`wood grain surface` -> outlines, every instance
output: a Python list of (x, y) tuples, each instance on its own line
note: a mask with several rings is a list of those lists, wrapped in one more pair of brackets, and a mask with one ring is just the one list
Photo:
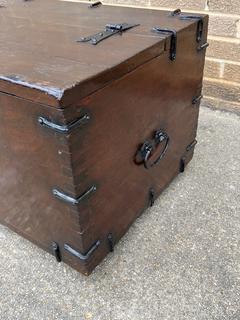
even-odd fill
[[(85, 4), (38, 0), (11, 5), (0, 10), (1, 20), (0, 40), (2, 44), (0, 51), (0, 166), (1, 170), (0, 189), (1, 202), (0, 221), (52, 254), (52, 241), (58, 243), (62, 260), (87, 276), (110, 251), (108, 235), (112, 233), (114, 246), (134, 221), (159, 195), (179, 172), (181, 160), (187, 165), (193, 155), (194, 147), (188, 151), (188, 147), (196, 138), (199, 104), (192, 104), (193, 99), (201, 94), (205, 50), (198, 51), (196, 39), (197, 19), (183, 21), (176, 17), (171, 17), (166, 12), (105, 6), (92, 10)], [(135, 162), (136, 154), (143, 143), (152, 139), (157, 130), (163, 130), (169, 137), (169, 145), (161, 161), (149, 169)], [(105, 40), (96, 46), (86, 43), (75, 43), (78, 37), (94, 33), (110, 22), (140, 23), (140, 26)], [(72, 131), (61, 133), (40, 124), (38, 120), (40, 116), (57, 125), (68, 125), (85, 115), (89, 115), (89, 121)], [(157, 25), (177, 30), (177, 49), (175, 62), (169, 59), (171, 35), (158, 35), (150, 32), (150, 28)], [(53, 196), (52, 190), (56, 189), (75, 199), (84, 194), (94, 184), (97, 190), (74, 206)], [(63, 248), (67, 244), (84, 255), (98, 240), (100, 244), (87, 261), (82, 261)], [(201, 44), (206, 43), (208, 19), (205, 15)], [(162, 143), (156, 150), (157, 158), (165, 148)]]
[[(88, 4), (83, 4), (50, 0), (35, 0), (24, 2), (20, 1), (0, 10), (0, 42), (1, 46), (0, 53), (0, 91), (7, 92), (49, 105), (65, 107), (74, 102), (71, 98), (73, 90), (81, 98), (93, 92), (134, 69), (143, 63), (161, 54), (166, 46), (166, 40), (170, 35), (156, 35), (150, 30), (155, 26), (170, 27), (179, 31), (197, 22), (190, 20), (185, 21), (170, 16), (168, 12), (150, 10), (105, 6), (89, 10)], [(136, 23), (141, 25), (125, 32), (121, 35), (116, 35), (94, 46), (88, 43), (77, 43), (76, 39), (102, 31), (107, 23), (123, 23), (121, 22)]]

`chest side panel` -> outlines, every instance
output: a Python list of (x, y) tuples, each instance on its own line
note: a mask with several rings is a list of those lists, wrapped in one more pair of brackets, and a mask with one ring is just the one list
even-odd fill
[[(98, 185), (98, 189), (88, 202), (89, 228), (83, 238), (83, 244), (87, 248), (97, 239), (101, 239), (102, 244), (89, 262), (89, 269), (93, 268), (109, 250), (107, 235), (112, 232), (115, 242), (125, 233), (129, 226), (140, 213), (150, 205), (151, 199), (151, 190), (153, 190), (155, 199), (181, 170), (181, 159), (186, 164), (192, 158), (197, 127), (199, 101), (193, 104), (193, 100), (201, 94), (203, 70), (205, 50), (197, 51), (198, 45), (196, 41), (196, 24), (178, 34), (176, 62), (169, 61), (169, 51), (147, 63), (103, 89), (80, 101), (78, 105), (88, 109), (91, 114), (91, 124), (83, 135), (73, 133), (69, 138), (75, 187), (79, 195), (93, 180)], [(160, 129), (169, 135), (169, 144), (165, 154), (158, 164), (149, 169), (134, 162), (136, 152), (145, 141), (152, 139), (155, 132)], [(79, 214), (85, 210), (85, 205), (79, 204)], [(203, 42), (206, 37), (207, 22), (205, 20)], [(73, 116), (76, 106), (67, 112)], [(160, 146), (159, 155), (164, 150)]]
[[(65, 125), (62, 112), (18, 98), (4, 94), (0, 94), (0, 166), (1, 170), (0, 187), (1, 208), (0, 213), (0, 222), (48, 251), (52, 252), (52, 242), (56, 241), (61, 248), (65, 242), (72, 242), (81, 248), (81, 235), (78, 214), (75, 208), (54, 200), (52, 190), (57, 186), (71, 194), (75, 192), (71, 170), (71, 164), (66, 135), (42, 126), (39, 122), (40, 117), (47, 119), (51, 122)], [(71, 257), (64, 257), (64, 251), (62, 259), (71, 264)]]

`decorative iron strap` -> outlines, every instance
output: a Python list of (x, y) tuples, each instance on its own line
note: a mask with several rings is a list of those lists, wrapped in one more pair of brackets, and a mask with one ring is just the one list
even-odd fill
[(121, 33), (125, 31), (134, 27), (139, 26), (139, 24), (134, 24), (123, 23), (119, 24), (108, 24), (105, 26), (105, 30), (89, 36), (80, 38), (77, 42), (89, 42), (94, 45), (96, 45), (103, 40), (108, 38), (114, 35), (114, 34)]

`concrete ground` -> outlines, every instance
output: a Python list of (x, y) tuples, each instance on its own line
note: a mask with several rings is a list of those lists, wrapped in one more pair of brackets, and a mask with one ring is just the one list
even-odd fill
[(0, 319), (7, 320), (43, 319), (112, 320), (232, 320), (240, 320), (240, 139), (240, 119), (237, 115), (201, 108), (197, 147), (194, 159), (189, 165), (185, 173), (179, 176), (148, 211), (140, 217), (120, 243), (116, 246), (114, 254), (110, 254), (88, 279), (63, 264), (57, 264), (54, 258), (5, 228), (0, 226)]

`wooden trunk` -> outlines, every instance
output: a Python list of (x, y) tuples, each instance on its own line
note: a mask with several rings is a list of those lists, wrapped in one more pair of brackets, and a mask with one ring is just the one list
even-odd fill
[[(1, 23), (0, 39), (2, 43), (0, 54), (0, 164), (1, 171), (0, 188), (1, 203), (0, 222), (54, 255), (58, 261), (63, 261), (87, 276), (113, 248), (136, 218), (150, 205), (192, 158), (194, 149), (201, 93), (208, 20), (208, 16), (108, 6), (89, 8), (89, 4), (83, 4), (50, 0), (36, 0), (27, 2), (20, 1), (0, 9)], [(94, 45), (90, 42), (77, 42), (82, 37), (102, 32), (109, 37)], [(125, 23), (138, 25), (127, 30), (118, 25), (105, 27), (109, 23)]]

